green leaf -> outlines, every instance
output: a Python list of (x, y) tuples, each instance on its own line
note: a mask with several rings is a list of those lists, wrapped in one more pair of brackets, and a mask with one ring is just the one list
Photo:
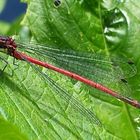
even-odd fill
[[(72, 95), (76, 96), (87, 108), (91, 108), (92, 111), (97, 114), (102, 123), (102, 128), (91, 123), (80, 114), (70, 107), (68, 103), (65, 103), (47, 83), (27, 64), (24, 62), (19, 62), (19, 67), (13, 71), (15, 76), (11, 77), (8, 75), (14, 67), (13, 64), (9, 66), (1, 78), (0, 85), (0, 90), (2, 111), (6, 115), (6, 119), (15, 125), (30, 139), (90, 139), (112, 139), (135, 140), (139, 139), (139, 110), (117, 100), (109, 96), (105, 96), (101, 92), (82, 85), (81, 83), (73, 81), (64, 76), (56, 73), (48, 72), (46, 73), (49, 75)], [(126, 0), (128, 1), (112, 0), (103, 1), (95, 0), (63, 0), (59, 7), (54, 6), (54, 1), (50, 0), (30, 0), (28, 3), (28, 9), (22, 24), (22, 25), (27, 25), (32, 35), (32, 39), (39, 43), (67, 49), (71, 48), (80, 51), (103, 52), (110, 56), (113, 54), (119, 56), (123, 55), (134, 59), (138, 68), (138, 72), (136, 76), (128, 79), (128, 83), (131, 87), (133, 96), (135, 98), (140, 99), (139, 92), (139, 51), (140, 40), (139, 37), (139, 6), (140, 2), (137, 0)], [(9, 57), (9, 63), (13, 61)], [(23, 31), (21, 29), (20, 35)]]
[(0, 33), (1, 34), (6, 34), (8, 31), (10, 27), (11, 26), (7, 23), (2, 21), (0, 21), (0, 26), (4, 28), (1, 28)]
[(0, 14), (2, 12), (4, 8), (7, 1), (8, 0), (1, 0), (0, 3)]
[(1, 118), (0, 119), (0, 139), (9, 140), (13, 139), (16, 140), (27, 140), (27, 139), (23, 134), (22, 135), (18, 129), (6, 121)]

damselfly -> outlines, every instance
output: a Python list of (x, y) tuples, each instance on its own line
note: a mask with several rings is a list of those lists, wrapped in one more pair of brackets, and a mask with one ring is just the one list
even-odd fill
[[(67, 50), (61, 50), (53, 48), (51, 48), (41, 45), (27, 44), (16, 42), (10, 37), (2, 37), (1, 35), (0, 40), (0, 50), (15, 58), (16, 59), (21, 60), (50, 69), (57, 72), (62, 74), (79, 81), (110, 95), (131, 105), (137, 108), (140, 108), (140, 104), (137, 100), (130, 98), (124, 90), (124, 86), (127, 82), (124, 78), (128, 76), (132, 76), (135, 74), (136, 70), (133, 62), (131, 61), (124, 61), (113, 59), (107, 56), (93, 53), (79, 53), (75, 51)], [(74, 98), (71, 99), (71, 98), (68, 93), (64, 91), (61, 87), (57, 86), (55, 82), (51, 80), (48, 76), (44, 74), (44, 76), (49, 82), (50, 80), (52, 85), (56, 85), (55, 86), (59, 92), (60, 96), (61, 96), (68, 102), (70, 101), (77, 110), (78, 110), (87, 117), (93, 120), (97, 123), (99, 124), (98, 120), (92, 112), (84, 107), (81, 103)], [(117, 91), (107, 87), (107, 86), (109, 82), (114, 82), (119, 85), (119, 82), (121, 86), (120, 91)], [(33, 53), (46, 58), (52, 63), (48, 63), (35, 58), (28, 56)], [(18, 50), (26, 51), (25, 52), (29, 53), (29, 55), (24, 53)]]

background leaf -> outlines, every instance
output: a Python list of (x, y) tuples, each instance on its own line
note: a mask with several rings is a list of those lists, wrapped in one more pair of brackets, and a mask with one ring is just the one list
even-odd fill
[[(2, 112), (6, 115), (5, 119), (13, 123), (30, 139), (104, 139), (121, 139), (125, 140), (132, 139), (139, 140), (139, 110), (129, 106), (109, 96), (104, 96), (104, 94), (98, 91), (85, 86), (78, 82), (73, 81), (59, 74), (48, 72), (48, 73), (56, 82), (60, 84), (68, 90), (70, 94), (75, 95), (87, 108), (91, 108), (97, 115), (103, 124), (102, 128), (92, 124), (65, 103), (32, 69), (29, 65), (24, 62), (19, 62), (19, 68), (13, 71), (15, 73), (13, 77), (7, 76), (15, 66), (10, 65), (1, 78), (0, 88)], [(102, 51), (109, 55), (114, 54), (120, 56), (120, 54), (131, 58), (135, 61), (138, 71), (137, 75), (127, 80), (132, 89), (133, 97), (140, 99), (139, 92), (139, 22), (139, 13), (138, 0), (128, 1), (109, 0), (105, 1), (91, 0), (87, 1), (83, 0), (63, 0), (61, 5), (59, 7), (55, 7), (52, 0), (30, 0), (28, 3), (28, 9), (22, 24), (28, 26), (26, 33), (31, 33), (32, 37), (37, 43), (46, 44), (59, 47), (60, 48), (72, 48), (79, 51), (92, 51), (98, 52)], [(22, 27), (19, 34), (23, 34), (26, 31)], [(13, 61), (9, 57), (9, 63)]]
[(2, 12), (5, 6), (6, 2), (6, 0), (1, 0), (0, 3), (0, 14)]
[(19, 130), (12, 125), (1, 118), (0, 121), (0, 139), (11, 140), (11, 139), (18, 140), (26, 140), (27, 138), (22, 134), (21, 134)]

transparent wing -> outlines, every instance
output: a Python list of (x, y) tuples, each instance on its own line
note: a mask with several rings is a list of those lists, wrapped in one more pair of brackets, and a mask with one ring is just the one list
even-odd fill
[(121, 59), (119, 58), (107, 56), (105, 54), (89, 53), (84, 53), (78, 52), (71, 50), (62, 50), (39, 45), (29, 44), (28, 45), (19, 43), (19, 47), (23, 49), (23, 50), (31, 53), (35, 55), (36, 53), (36, 57), (39, 59), (43, 58), (43, 61), (48, 61), (56, 66), (75, 73), (87, 78), (96, 82), (104, 85), (126, 96), (131, 96), (131, 91), (129, 87), (125, 78), (131, 77), (136, 74), (136, 70), (135, 66), (133, 62), (124, 58)]
[(40, 70), (36, 68), (38, 67), (36, 67), (32, 65), (32, 67), (34, 67), (34, 70), (35, 68), (43, 77), (45, 81), (46, 79), (46, 81), (51, 87), (52, 88), (54, 89), (56, 93), (68, 103), (75, 109), (80, 112), (83, 116), (87, 118), (93, 123), (98, 124), (96, 125), (101, 125), (100, 121), (99, 121), (94, 113), (88, 109), (86, 109), (82, 103), (72, 96), (65, 90), (63, 88), (62, 89), (60, 85), (56, 84), (56, 82), (50, 78), (47, 74), (40, 71), (38, 71)]
[[(84, 105), (73, 96), (70, 94), (59, 85), (45, 73), (44, 73), (35, 65), (31, 63), (22, 56), (21, 57), (22, 59), (29, 63), (31, 67), (37, 71), (47, 83), (51, 88), (52, 89), (54, 90), (56, 94), (60, 96), (60, 98), (62, 98), (66, 103), (70, 104), (72, 108), (76, 110), (80, 113), (92, 123), (99, 125), (101, 125), (100, 121), (98, 119), (94, 113), (88, 109), (85, 108)], [(42, 105), (44, 105), (43, 102)], [(41, 106), (41, 103), (40, 104)]]

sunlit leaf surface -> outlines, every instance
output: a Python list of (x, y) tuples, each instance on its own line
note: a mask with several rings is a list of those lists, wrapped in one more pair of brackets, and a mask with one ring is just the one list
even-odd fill
[[(109, 96), (105, 96), (102, 92), (93, 89), (59, 74), (49, 71), (44, 70), (51, 78), (68, 91), (69, 94), (79, 100), (86, 108), (90, 108), (102, 123), (102, 126), (98, 126), (91, 122), (71, 107), (70, 103), (64, 101), (48, 83), (44, 80), (42, 78), (30, 65), (25, 62), (18, 62), (18, 67), (12, 65), (13, 59), (8, 57), (9, 66), (1, 76), (0, 85), (0, 96), (1, 116), (18, 127), (24, 135), (25, 134), (30, 140), (39, 139), (43, 140), (50, 139), (83, 139), (87, 140), (96, 139), (109, 140), (107, 139), (124, 140), (135, 140), (139, 139), (139, 110), (129, 106)], [(48, 44), (48, 46), (53, 46), (58, 48), (78, 50), (80, 52), (103, 52), (111, 57), (113, 53), (116, 57), (122, 56), (133, 59), (137, 67), (137, 75), (131, 78), (127, 79), (132, 97), (140, 100), (139, 78), (140, 30), (139, 32), (140, 22), (139, 20), (140, 16), (140, 12), (139, 8), (140, 2), (137, 0), (91, 0), (62, 0), (62, 3), (58, 7), (54, 5), (54, 0), (30, 0), (28, 3), (28, 7), (26, 15), (22, 22), (22, 26), (27, 26), (32, 36), (32, 40), (42, 44)], [(19, 34), (26, 39), (26, 35), (27, 31), (26, 28), (22, 28)], [(14, 75), (12, 76), (12, 70), (14, 70)], [(109, 78), (105, 81), (108, 82)]]

